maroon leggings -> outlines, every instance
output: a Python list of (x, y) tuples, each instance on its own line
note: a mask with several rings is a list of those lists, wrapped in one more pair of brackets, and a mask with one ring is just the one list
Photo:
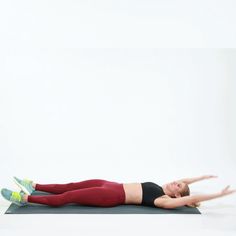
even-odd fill
[(36, 184), (35, 190), (54, 193), (50, 195), (28, 195), (28, 202), (35, 203), (43, 204), (51, 206), (61, 206), (70, 203), (74, 203), (84, 205), (96, 206), (109, 207), (124, 204), (125, 202), (125, 194), (123, 184), (100, 179), (89, 179), (91, 180), (86, 180), (78, 182), (74, 182), (65, 184)]

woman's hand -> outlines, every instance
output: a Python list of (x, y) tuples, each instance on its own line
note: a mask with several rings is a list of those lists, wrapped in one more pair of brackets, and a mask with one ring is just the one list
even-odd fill
[(220, 193), (220, 196), (223, 196), (231, 194), (235, 192), (236, 192), (236, 189), (232, 190), (229, 190), (230, 185), (229, 185), (223, 189)]
[(203, 175), (202, 178), (202, 179), (206, 180), (205, 179), (215, 178), (219, 176), (211, 175)]

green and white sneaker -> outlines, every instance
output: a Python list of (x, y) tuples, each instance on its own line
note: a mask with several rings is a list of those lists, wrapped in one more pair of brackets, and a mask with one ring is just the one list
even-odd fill
[(16, 186), (19, 186), (23, 192), (29, 195), (31, 195), (32, 192), (35, 191), (35, 190), (32, 185), (33, 181), (28, 179), (24, 179), (22, 180), (16, 177), (13, 177), (14, 182), (18, 185)]
[(17, 192), (9, 190), (10, 189), (2, 188), (1, 190), (1, 194), (6, 200), (10, 201), (15, 204), (19, 206), (23, 206), (27, 205), (27, 202), (23, 200), (23, 196), (26, 194), (22, 192)]

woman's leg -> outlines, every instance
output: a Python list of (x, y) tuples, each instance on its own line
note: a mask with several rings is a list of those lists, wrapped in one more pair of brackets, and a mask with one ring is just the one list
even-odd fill
[(101, 187), (105, 184), (107, 183), (111, 183), (111, 181), (109, 181), (101, 179), (89, 179), (91, 180), (86, 180), (78, 182), (75, 182), (63, 184), (37, 184), (36, 182), (35, 189), (36, 190), (41, 191), (58, 194), (63, 193), (69, 191), (81, 189), (86, 188), (97, 187)]
[(68, 191), (60, 194), (41, 196), (33, 195), (29, 195), (27, 201), (32, 203), (36, 203), (43, 204), (51, 206), (61, 206), (70, 203), (76, 203), (82, 205), (99, 206), (106, 207), (120, 205), (125, 203), (125, 194), (123, 184), (115, 183), (113, 184), (105, 185), (102, 187), (93, 187), (74, 190)]

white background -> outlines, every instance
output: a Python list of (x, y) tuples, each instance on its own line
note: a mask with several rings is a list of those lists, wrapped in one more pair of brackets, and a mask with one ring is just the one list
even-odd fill
[[(210, 174), (219, 175), (217, 179), (197, 183), (189, 187), (192, 193), (211, 193), (219, 191), (227, 185), (236, 188), (235, 177), (236, 155), (236, 94), (236, 66), (236, 28), (235, 1), (172, 1), (142, 1), (22, 1), (0, 1), (0, 186), (18, 190), (12, 181), (12, 176), (26, 177), (40, 183), (62, 183), (94, 178), (99, 178), (121, 182), (132, 182), (151, 181), (161, 184), (180, 178)], [(200, 209), (203, 215), (187, 216), (183, 215), (117, 216), (96, 216), (88, 215), (64, 216), (16, 216), (10, 219), (5, 215), (1, 215), (0, 234), (7, 235), (41, 233), (45, 230), (62, 235), (79, 231), (87, 235), (133, 234), (140, 235), (155, 232), (158, 228), (159, 233), (208, 235), (235, 234), (235, 212), (236, 200), (235, 194), (203, 203)], [(6, 200), (0, 199), (1, 204), (6, 204)]]
[(7, 1), (0, 1), (0, 6), (1, 46), (7, 47), (8, 50), (13, 47), (14, 49), (25, 48), (31, 49), (38, 48), (98, 48), (148, 48), (173, 47), (196, 48), (217, 48), (221, 47), (231, 48), (236, 46), (236, 29), (235, 25), (236, 19), (235, 11), (236, 7), (236, 2), (232, 0), (142, 0), (82, 0), (78, 1), (74, 0), (43, 0), (39, 1), (27, 0), (18, 1), (16, 0), (9, 0)]
[(235, 103), (235, 69), (236, 51), (227, 49), (63, 49), (53, 50), (17, 51), (8, 53), (5, 57), (4, 66), (1, 72), (1, 145), (0, 152), (5, 164), (1, 166), (2, 183), (8, 183), (13, 175), (30, 178), (36, 181), (78, 181), (83, 179), (98, 178), (112, 179), (114, 181), (131, 182), (150, 180), (160, 183), (177, 178), (207, 174), (219, 175), (219, 180), (228, 179), (230, 184), (235, 184), (233, 177), (236, 162), (235, 155), (236, 108)]

